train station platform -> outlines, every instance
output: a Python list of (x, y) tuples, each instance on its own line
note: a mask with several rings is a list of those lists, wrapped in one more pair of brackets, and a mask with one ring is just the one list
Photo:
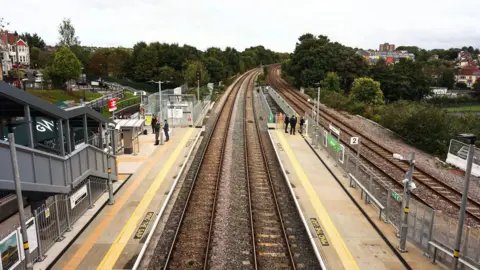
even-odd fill
[[(326, 263), (330, 269), (443, 269), (438, 265), (434, 265), (422, 253), (419, 249), (407, 242), (408, 253), (400, 253), (396, 250), (399, 240), (393, 227), (378, 219), (378, 211), (368, 204), (364, 204), (357, 189), (348, 189), (349, 181), (345, 174), (328, 155), (325, 151), (313, 150), (301, 134), (293, 135), (287, 134), (281, 129), (269, 130), (272, 141), (289, 180), (297, 197), (305, 217), (309, 222), (309, 228)], [(345, 190), (350, 193), (353, 199), (348, 195)], [(363, 208), (363, 212), (359, 209), (357, 205)]]
[[(97, 213), (95, 218), (85, 222), (84, 227), (78, 236), (67, 233), (63, 242), (70, 243), (62, 249), (58, 248), (55, 252), (53, 247), (47, 255), (47, 260), (35, 264), (34, 269), (131, 269), (148, 233), (148, 229), (150, 228), (159, 212), (171, 186), (180, 169), (181, 165), (186, 162), (187, 155), (202, 130), (194, 128), (173, 128), (171, 131), (170, 140), (162, 145), (154, 146), (154, 134), (140, 136), (140, 152), (136, 155), (122, 155), (117, 158), (120, 175), (129, 175), (128, 179), (114, 196), (116, 202), (112, 205), (107, 205)], [(86, 216), (95, 214), (86, 212)]]

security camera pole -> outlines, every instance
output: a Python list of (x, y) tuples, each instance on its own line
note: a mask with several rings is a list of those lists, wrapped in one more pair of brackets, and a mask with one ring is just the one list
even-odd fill
[(408, 222), (409, 206), (409, 202), (411, 195), (412, 182), (414, 166), (415, 162), (415, 153), (413, 152), (411, 153), (410, 162), (410, 168), (408, 174), (408, 181), (405, 183), (404, 188), (404, 215), (403, 222), (401, 228), (401, 236), (399, 250), (402, 252), (407, 252), (406, 246), (406, 242), (408, 231)]
[(469, 139), (470, 143), (469, 148), (467, 160), (467, 165), (465, 173), (465, 178), (460, 209), (458, 226), (455, 241), (455, 245), (453, 253), (453, 258), (452, 269), (456, 270), (458, 265), (460, 254), (460, 248), (461, 242), (466, 211), (469, 187), (470, 177), (472, 168), (475, 149), (476, 136), (473, 134), (460, 134), (456, 137), (464, 139)]

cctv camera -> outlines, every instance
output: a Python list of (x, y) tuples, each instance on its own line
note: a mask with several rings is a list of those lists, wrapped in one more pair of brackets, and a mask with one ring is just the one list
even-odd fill
[(110, 123), (109, 122), (108, 127), (113, 129), (114, 128), (116, 127), (116, 124), (112, 123)]

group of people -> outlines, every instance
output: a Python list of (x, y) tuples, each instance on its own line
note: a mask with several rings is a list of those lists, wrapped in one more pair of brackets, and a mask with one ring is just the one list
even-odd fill
[[(287, 114), (285, 114), (285, 121), (284, 119), (285, 127), (285, 133), (288, 133), (288, 126), (290, 123), (290, 133), (291, 135), (295, 135), (296, 132), (297, 118), (295, 115), (293, 115), (289, 118)], [(301, 135), (303, 132), (303, 126), (305, 122), (304, 118), (302, 116), (299, 123), (300, 127), (299, 131)]]
[[(161, 121), (156, 118), (156, 116), (153, 116), (151, 124), (152, 126), (152, 134), (153, 132), (156, 136), (155, 137), (155, 144), (153, 145), (158, 145), (159, 143), (159, 134), (161, 126)], [(167, 120), (168, 119), (164, 119), (163, 132), (164, 130), (165, 138), (166, 138), (165, 142), (168, 142), (169, 140), (169, 126)]]

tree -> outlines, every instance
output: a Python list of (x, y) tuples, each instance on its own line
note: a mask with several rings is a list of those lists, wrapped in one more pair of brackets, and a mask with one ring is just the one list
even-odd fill
[(92, 54), (89, 60), (88, 65), (89, 72), (96, 76), (108, 76), (109, 66), (108, 59), (110, 54), (109, 49), (103, 48), (98, 50), (97, 50), (93, 53)]
[(82, 65), (82, 67), (86, 68), (89, 66), (89, 62), (91, 55), (91, 51), (79, 45), (72, 45), (71, 47), (70, 45), (70, 50), (74, 53), (77, 58), (78, 58)]
[(24, 33), (19, 36), (22, 40), (23, 40), (28, 43), (30, 50), (31, 51), (33, 47), (35, 47), (40, 49), (44, 49), (46, 45), (43, 39), (36, 33), (32, 34), (28, 33)]
[(455, 82), (455, 75), (452, 69), (444, 68), (442, 71), (440, 78), (439, 85), (443, 87), (447, 87), (449, 89), (453, 89)]
[(30, 63), (32, 67), (38, 69), (45, 68), (49, 62), (51, 62), (49, 58), (51, 58), (52, 54), (48, 52), (43, 51), (36, 47), (32, 47), (34, 48), (31, 48), (30, 57)]
[(108, 72), (108, 76), (109, 75), (115, 78), (123, 78), (127, 75), (129, 66), (129, 64), (131, 61), (131, 55), (126, 49), (120, 48), (111, 49), (107, 59)]
[(400, 62), (390, 66), (386, 66), (383, 61), (376, 64), (371, 70), (371, 75), (373, 79), (380, 82), (381, 88), (386, 100), (389, 102), (400, 100), (421, 100), (430, 93), (430, 77), (425, 74), (423, 64), (419, 62), (415, 62), (407, 59), (401, 59)]
[(141, 49), (138, 54), (136, 61), (134, 65), (134, 76), (135, 80), (145, 82), (150, 80), (155, 79), (157, 67), (158, 67), (157, 62), (157, 52), (152, 46), (148, 46)]
[(22, 79), (24, 78), (24, 74), (23, 70), (15, 69), (10, 69), (8, 72), (8, 74), (9, 76), (14, 78), (17, 79)]
[(225, 77), (227, 73), (225, 69), (224, 64), (219, 60), (213, 57), (207, 57), (204, 61), (206, 70), (207, 70), (213, 82), (218, 82), (225, 78)]
[(362, 77), (367, 75), (368, 65), (362, 56), (358, 55), (352, 48), (344, 46), (336, 42), (332, 42), (325, 36), (320, 35), (316, 37), (311, 34), (304, 34), (299, 39), (299, 43), (297, 42), (295, 50), (290, 60), (287, 65), (282, 66), (287, 75), (294, 78), (294, 82), (297, 87), (314, 87), (321, 81), (325, 79), (326, 75), (330, 72), (334, 72), (339, 76), (341, 88), (348, 90), (355, 78)]
[(69, 47), (75, 45), (80, 45), (80, 43), (79, 39), (75, 34), (75, 29), (72, 24), (70, 19), (64, 19), (60, 25), (58, 31), (60, 36), (59, 39), (59, 45), (61, 46), (65, 46)]
[(209, 76), (202, 62), (198, 61), (190, 61), (192, 62), (188, 62), (186, 66), (187, 66), (186, 70), (184, 72), (184, 79), (188, 84), (192, 86), (197, 85), (197, 77), (195, 73), (200, 72), (201, 77), (200, 78), (200, 85), (204, 85), (208, 82)]
[(333, 72), (328, 72), (326, 78), (321, 82), (321, 86), (325, 89), (330, 91), (339, 92), (341, 91), (340, 86), (340, 79), (337, 74)]
[(472, 84), (472, 89), (477, 91), (480, 90), (480, 78), (477, 78), (473, 85)]
[(357, 78), (353, 83), (350, 94), (350, 100), (357, 102), (362, 102), (371, 105), (380, 105), (384, 104), (384, 97), (382, 92), (380, 88), (380, 83), (370, 78)]
[(62, 87), (66, 81), (73, 79), (77, 79), (81, 74), (81, 64), (73, 52), (67, 47), (62, 47), (56, 52), (51, 66), (46, 70), (52, 80), (52, 83), (57, 87)]

